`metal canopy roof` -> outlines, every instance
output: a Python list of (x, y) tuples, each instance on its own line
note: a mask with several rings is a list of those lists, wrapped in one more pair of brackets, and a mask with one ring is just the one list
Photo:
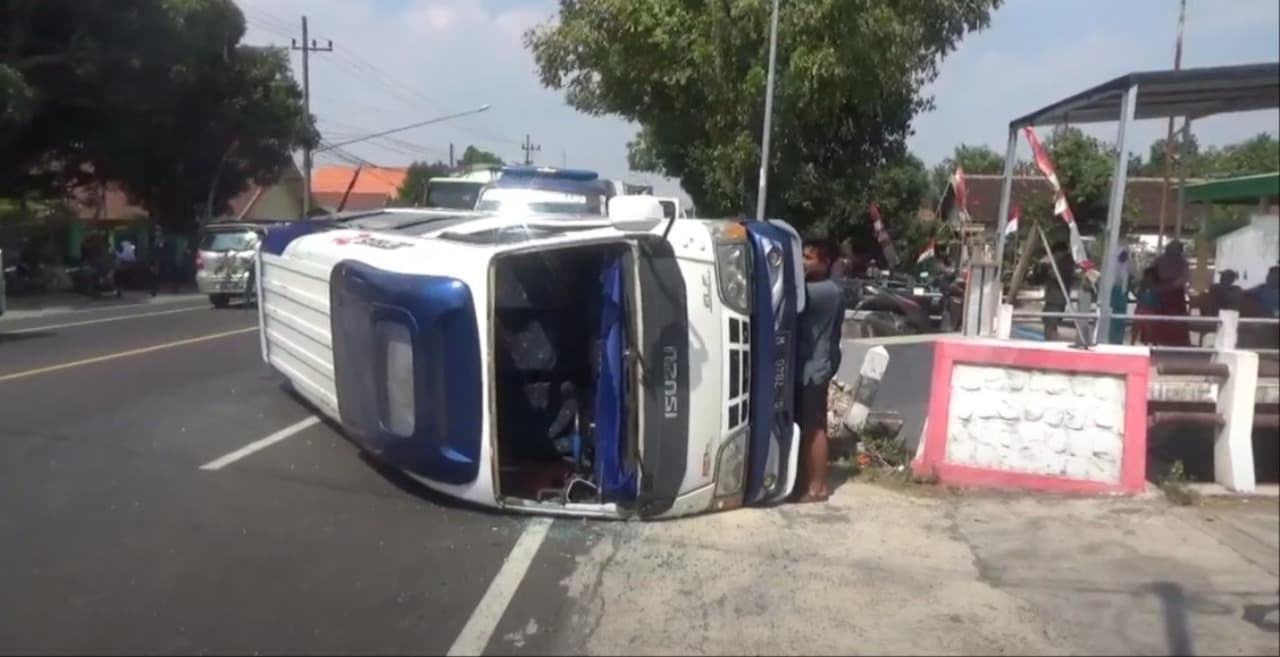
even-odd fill
[(1263, 110), (1280, 108), (1280, 62), (1130, 73), (1052, 104), (1012, 121), (1009, 128), (1016, 130), (1026, 126), (1107, 122), (1120, 121), (1122, 97), (1132, 85), (1138, 86), (1134, 119), (1181, 117), (1198, 118), (1215, 114)]
[(1185, 185), (1184, 189), (1187, 202), (1192, 203), (1244, 204), (1253, 204), (1261, 200), (1280, 198), (1280, 171), (1221, 179), (1211, 180)]

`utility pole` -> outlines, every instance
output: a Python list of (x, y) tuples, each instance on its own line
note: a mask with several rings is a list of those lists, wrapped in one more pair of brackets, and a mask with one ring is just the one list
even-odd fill
[[(309, 56), (311, 52), (332, 52), (333, 44), (330, 39), (325, 47), (319, 47), (315, 39), (309, 39), (307, 18), (304, 14), (301, 18), (301, 45), (291, 38), (291, 50), (300, 50), (302, 54), (302, 61), (304, 104), (305, 111), (309, 121), (311, 116), (310, 107), (309, 80)], [(312, 169), (312, 153), (310, 147), (304, 147), (303, 159), (304, 177), (303, 214), (304, 219), (309, 216), (310, 208), (311, 181)]]
[[(1157, 249), (1162, 251), (1164, 244), (1167, 210), (1170, 180), (1172, 174), (1173, 146), (1175, 119), (1171, 116), (1168, 120), (1166, 139), (1164, 146), (1165, 159), (1158, 227)], [(1174, 70), (1180, 70), (1183, 50), (1183, 36), (1185, 21), (1187, 0), (1181, 0), (1176, 39)], [(1182, 139), (1186, 139), (1189, 135), (1184, 135)], [(1180, 167), (1184, 164), (1179, 162)]]
[(455, 163), (454, 148), (454, 144), (450, 142), (449, 147), (449, 167), (452, 172), (456, 167)]
[(532, 144), (530, 135), (526, 133), (526, 143), (521, 147), (525, 154), (524, 163), (527, 167), (533, 163), (532, 157), (533, 153), (541, 151), (540, 145)]

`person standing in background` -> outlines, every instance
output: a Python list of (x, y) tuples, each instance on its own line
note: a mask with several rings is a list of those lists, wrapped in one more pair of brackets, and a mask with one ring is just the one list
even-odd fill
[[(1127, 315), (1129, 302), (1129, 292), (1132, 279), (1136, 278), (1136, 265), (1127, 246), (1122, 246), (1117, 256), (1116, 279), (1110, 294), (1110, 307), (1113, 315)], [(1129, 321), (1122, 319), (1112, 319), (1109, 330), (1109, 344), (1123, 344), (1125, 332)]]
[(832, 266), (838, 252), (834, 245), (826, 240), (809, 240), (802, 246), (806, 283), (806, 305), (797, 322), (798, 347), (797, 418), (800, 429), (800, 461), (794, 500), (801, 503), (826, 501), (830, 495), (826, 474), (829, 451), (827, 425), (829, 384), (839, 367), (841, 359), (840, 342), (843, 319), (843, 295), (841, 289), (831, 278)]
[(1266, 276), (1265, 282), (1260, 292), (1261, 305), (1266, 317), (1276, 318), (1280, 318), (1280, 266), (1271, 266)]
[[(1184, 244), (1178, 240), (1173, 240), (1167, 246), (1165, 252), (1156, 259), (1155, 264), (1158, 276), (1159, 314), (1167, 316), (1187, 316), (1189, 312), (1186, 296), (1186, 289), (1190, 273), (1189, 266), (1184, 254)], [(1189, 325), (1182, 322), (1164, 321), (1152, 327), (1153, 344), (1164, 346), (1187, 347), (1191, 346)]]
[[(1070, 291), (1075, 287), (1076, 264), (1068, 244), (1060, 241), (1054, 244), (1050, 260), (1047, 264), (1049, 271), (1042, 276), (1044, 283), (1044, 312), (1064, 313), (1068, 304)], [(1043, 317), (1044, 341), (1055, 341), (1059, 339), (1059, 327), (1062, 321), (1061, 317)], [(1058, 276), (1054, 275), (1053, 270), (1058, 271)], [(1061, 279), (1061, 286), (1059, 282), (1059, 275)]]

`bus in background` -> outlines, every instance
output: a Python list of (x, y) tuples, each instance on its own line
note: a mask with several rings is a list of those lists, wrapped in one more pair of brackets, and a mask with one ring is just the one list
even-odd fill
[(430, 208), (461, 210), (474, 210), (481, 194), (485, 186), (497, 180), (503, 174), (500, 166), (482, 166), (458, 176), (432, 178), (428, 180), (426, 192), (422, 201), (422, 206)]
[(485, 186), (474, 209), (478, 211), (507, 215), (524, 213), (606, 217), (608, 200), (616, 196), (613, 181), (601, 179), (595, 171), (533, 166), (512, 166), (503, 168), (499, 178)]

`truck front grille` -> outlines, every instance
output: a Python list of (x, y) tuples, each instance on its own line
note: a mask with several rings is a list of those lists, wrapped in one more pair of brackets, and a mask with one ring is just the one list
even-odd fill
[(736, 317), (729, 317), (727, 331), (728, 335), (727, 344), (728, 365), (725, 375), (725, 389), (727, 393), (727, 420), (726, 433), (731, 432), (746, 424), (749, 418), (749, 400), (751, 363), (750, 356), (750, 325), (748, 320)]

